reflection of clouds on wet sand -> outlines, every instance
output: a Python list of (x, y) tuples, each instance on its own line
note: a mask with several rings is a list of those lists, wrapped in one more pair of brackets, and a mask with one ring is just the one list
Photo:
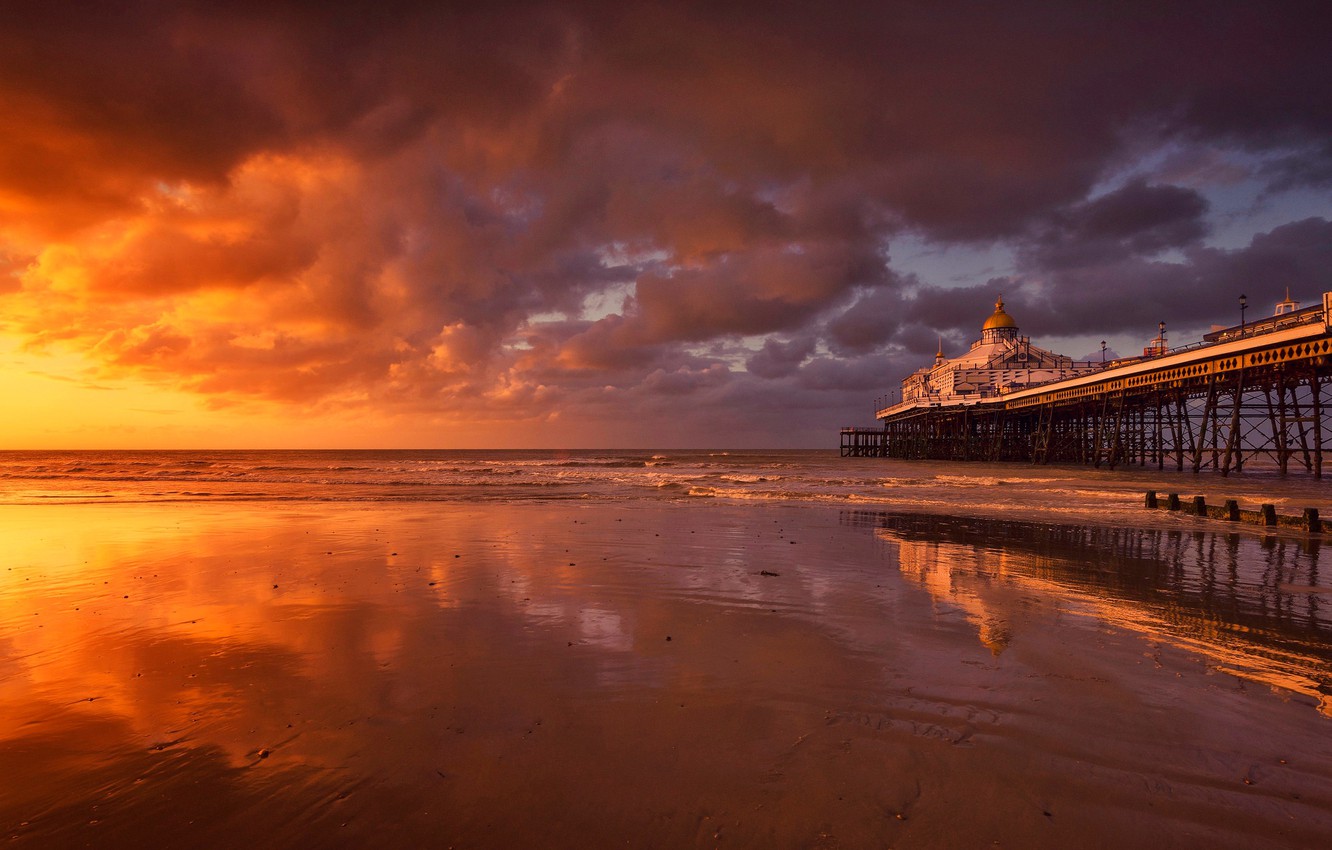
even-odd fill
[[(237, 784), (229, 799), (247, 798), (277, 774), (318, 801), (305, 818), (335, 818), (372, 796), (355, 790), (369, 778), (413, 789), (405, 796), (497, 801), (513, 776), (497, 762), (538, 733), (562, 727), (547, 756), (562, 764), (590, 758), (587, 725), (604, 713), (603, 700), (641, 702), (644, 694), (724, 682), (736, 663), (761, 670), (764, 640), (737, 646), (707, 611), (754, 611), (772, 588), (747, 569), (757, 547), (739, 540), (738, 523), (716, 535), (726, 553), (720, 570), (707, 542), (639, 523), (631, 530), (606, 522), (589, 536), (565, 510), (532, 509), (516, 532), (511, 509), (484, 511), (312, 511), (267, 516), (263, 508), (119, 508), (79, 510), (79, 526), (65, 529), (70, 512), (30, 508), (4, 514), (6, 536), (22, 542), (47, 523), (40, 547), (18, 544), (0, 599), (3, 630), (0, 749), (39, 755), (29, 800), (37, 813), (57, 811), (61, 799), (99, 793), (75, 779), (122, 752), (121, 764), (190, 762), (214, 784)], [(189, 776), (153, 768), (149, 778), (123, 775), (107, 798), (125, 804), (142, 796), (142, 783), (169, 795), (168, 778)], [(25, 817), (32, 835), (81, 835), (52, 817)], [(601, 748), (623, 737), (622, 720), (602, 718)], [(466, 791), (417, 783), (469, 774)], [(773, 533), (771, 552), (757, 556), (766, 567), (789, 545)]]
[[(1242, 820), (1270, 830), (1280, 817), (1250, 794), (1298, 793), (1299, 840), (1330, 825), (1332, 778), (1304, 764), (1272, 767), (1322, 719), (1305, 707), (1258, 702), (1277, 721), (1238, 752), (1192, 733), (1200, 718), (1234, 731), (1236, 705), (1203, 700), (1195, 678), (1141, 681), (1142, 645), (1068, 613), (1092, 604), (1057, 588), (1064, 554), (1024, 550), (1020, 539), (979, 547), (936, 531), (887, 544), (844, 515), (802, 506), (505, 506), (310, 507), (272, 512), (263, 506), (111, 506), (77, 511), (30, 508), (0, 511), (0, 534), (15, 537), (13, 568), (0, 575), (0, 768), (27, 781), (0, 799), (6, 834), (39, 845), (158, 843), (197, 846), (619, 846), (652, 835), (663, 846), (987, 846), (1071, 846), (1094, 829), (1126, 846), (1168, 828), (1216, 839), (1215, 847), (1243, 846), (1225, 836)], [(1244, 759), (1259, 764), (1257, 792), (1230, 775)], [(1153, 808), (1152, 782), (1188, 805)], [(1141, 714), (1173, 700), (1185, 710), (1163, 716)], [(1307, 571), (1281, 569), (1281, 582), (1310, 581)], [(40, 531), (42, 545), (21, 542), (22, 528)]]
[(577, 622), (581, 642), (612, 651), (623, 652), (631, 650), (633, 646), (632, 636), (626, 632), (620, 615), (610, 610), (590, 608), (579, 611)]

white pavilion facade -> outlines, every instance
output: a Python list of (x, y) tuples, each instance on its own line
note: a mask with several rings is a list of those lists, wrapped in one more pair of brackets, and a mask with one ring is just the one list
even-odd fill
[(1001, 296), (996, 302), (994, 312), (983, 324), (980, 338), (962, 356), (944, 358), (941, 345), (932, 364), (915, 371), (902, 382), (902, 404), (955, 404), (997, 396), (1033, 385), (1104, 369), (1103, 362), (1078, 361), (1031, 344), (1029, 338), (1020, 335), (1017, 323), (1005, 310)]

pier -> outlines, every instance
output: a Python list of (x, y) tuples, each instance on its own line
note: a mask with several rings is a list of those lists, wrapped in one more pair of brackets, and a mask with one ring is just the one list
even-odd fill
[[(1323, 478), (1327, 450), (1332, 449), (1332, 396), (1332, 292), (1328, 292), (1319, 305), (1298, 310), (1288, 298), (1272, 317), (1209, 333), (1202, 341), (1171, 350), (1163, 330), (1141, 357), (1121, 358), (1102, 365), (1048, 359), (1023, 376), (1022, 365), (1031, 363), (1031, 349), (1046, 355), (1019, 336), (1000, 299), (971, 355), (949, 361), (937, 354), (936, 363), (903, 381), (903, 402), (876, 411), (880, 427), (841, 429), (842, 456), (1076, 464), (1113, 469), (1125, 465), (1192, 471), (1241, 472), (1251, 464)], [(990, 377), (991, 384), (958, 383), (958, 377)], [(1075, 372), (1072, 377), (1059, 377), (1057, 372)]]

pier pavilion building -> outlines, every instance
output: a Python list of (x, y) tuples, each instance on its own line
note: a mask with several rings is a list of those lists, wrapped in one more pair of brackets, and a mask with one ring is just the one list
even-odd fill
[(933, 363), (914, 372), (902, 381), (902, 403), (953, 403), (993, 397), (1031, 386), (1076, 376), (1101, 369), (1104, 364), (1088, 361), (1079, 361), (1033, 345), (1028, 337), (1020, 335), (1017, 323), (1006, 309), (1001, 295), (996, 302), (994, 313), (983, 323), (980, 339), (972, 343), (968, 351), (958, 357), (944, 358), (941, 344)]

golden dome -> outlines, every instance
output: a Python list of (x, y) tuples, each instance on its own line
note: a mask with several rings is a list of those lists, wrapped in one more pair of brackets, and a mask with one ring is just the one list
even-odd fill
[(1018, 326), (1012, 317), (1004, 311), (1004, 304), (1001, 295), (996, 302), (995, 311), (985, 322), (982, 331), (1000, 329), (1016, 329)]

